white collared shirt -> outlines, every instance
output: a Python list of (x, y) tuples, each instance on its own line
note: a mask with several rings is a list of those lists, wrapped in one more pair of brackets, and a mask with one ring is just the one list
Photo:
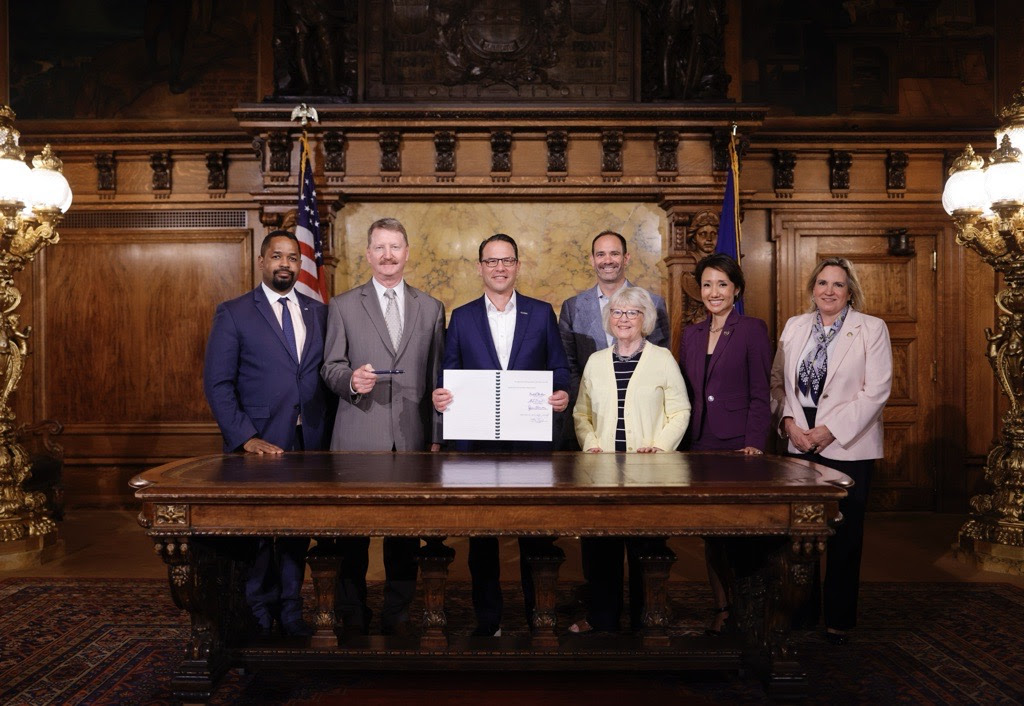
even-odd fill
[[(598, 294), (599, 310), (603, 316), (604, 309), (607, 307), (611, 299), (620, 292), (624, 290), (628, 286), (626, 281), (624, 280), (620, 288), (613, 292), (611, 296), (605, 296), (605, 295), (598, 285)], [(611, 334), (605, 331), (607, 346), (611, 346), (615, 342), (615, 337)]]
[(491, 335), (499, 360), (502, 369), (508, 369), (509, 361), (515, 332), (517, 312), (516, 303), (516, 294), (514, 290), (512, 295), (504, 310), (499, 311), (485, 294), (485, 306)]
[[(403, 331), (405, 326), (404, 315), (405, 308), (404, 301), (405, 286), (404, 278), (392, 288), (396, 294), (395, 302), (399, 312), (399, 321), (401, 322)], [(382, 315), (386, 317), (386, 312), (388, 300), (385, 295), (387, 288), (373, 277), (371, 280), (376, 292)]]
[(265, 295), (280, 327), (282, 323), (282, 310), (279, 300), (283, 297), (287, 299), (289, 311), (298, 350), (296, 352), (297, 357), (300, 361), (306, 336), (306, 329), (300, 305), (293, 287), (286, 295), (269, 288), (265, 283), (261, 283)]

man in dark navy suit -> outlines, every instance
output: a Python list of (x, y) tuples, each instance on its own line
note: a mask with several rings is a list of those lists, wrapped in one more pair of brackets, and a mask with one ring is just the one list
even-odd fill
[[(517, 243), (509, 235), (497, 234), (484, 240), (479, 247), (478, 271), (484, 284), (484, 296), (453, 310), (447, 332), (442, 369), (513, 370), (552, 370), (554, 391), (547, 401), (558, 414), (568, 406), (569, 367), (551, 304), (516, 293), (515, 284), (520, 268)], [(498, 542), (494, 537), (474, 537), (470, 539), (469, 564), (473, 583), (472, 594), (477, 621), (476, 636), (500, 635), (502, 604)], [(532, 616), (534, 601), (532, 574), (524, 559), (526, 554), (550, 553), (552, 540), (545, 538), (520, 538), (520, 563), (527, 616)], [(554, 442), (457, 441), (456, 450), (500, 452), (541, 452), (554, 450)], [(452, 392), (442, 387), (442, 379), (431, 397), (436, 410), (442, 413), (453, 401)]]
[[(224, 451), (266, 454), (323, 449), (331, 426), (330, 397), (318, 374), (323, 360), (327, 306), (294, 290), (300, 267), (300, 250), (294, 234), (276, 230), (265, 237), (258, 260), (263, 282), (254, 290), (218, 306), (209, 337), (204, 366), (204, 392), (224, 439)], [(302, 618), (300, 591), (305, 568), (305, 553), (310, 540), (302, 538), (261, 539), (245, 585), (246, 596), (261, 633), (269, 634), (276, 618), (285, 634), (304, 636), (312, 633)]]

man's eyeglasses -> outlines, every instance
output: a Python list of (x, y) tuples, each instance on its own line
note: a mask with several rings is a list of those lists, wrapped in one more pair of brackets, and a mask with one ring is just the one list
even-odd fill
[(491, 258), (481, 259), (480, 262), (489, 268), (496, 268), (499, 262), (508, 268), (514, 265), (519, 261), (514, 257), (507, 257), (505, 258)]
[(629, 320), (632, 320), (643, 314), (642, 310), (630, 309), (625, 310), (621, 309), (612, 309), (609, 313), (611, 318), (620, 318), (624, 317)]

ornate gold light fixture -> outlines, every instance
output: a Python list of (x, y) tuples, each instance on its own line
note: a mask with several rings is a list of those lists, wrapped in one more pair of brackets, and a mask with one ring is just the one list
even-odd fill
[(1024, 366), (1024, 163), (1021, 150), (1024, 146), (1024, 85), (1020, 86), (999, 116), (1001, 124), (995, 133), (998, 146), (987, 161), (969, 145), (951, 166), (942, 199), (943, 206), (957, 225), (956, 243), (974, 250), (1004, 278), (1005, 286), (994, 298), (999, 311), (997, 331), (986, 329), (987, 354), (1000, 386), (1011, 404), (1003, 419), (1000, 438), (988, 454), (984, 477), (993, 484), (992, 493), (971, 498), (971, 517), (960, 530), (955, 552), (961, 559), (985, 569), (1024, 575)]
[(72, 192), (62, 172), (62, 162), (53, 154), (49, 144), (32, 161), (32, 169), (25, 163), (25, 152), (19, 145), (20, 132), (14, 128), (15, 114), (8, 105), (0, 108), (0, 281), (0, 569), (9, 569), (39, 562), (57, 543), (57, 527), (44, 507), (44, 495), (39, 492), (25, 492), (22, 485), (29, 475), (28, 456), (20, 443), (10, 400), (22, 376), (30, 328), (21, 328), (19, 315), (15, 312), (21, 300), (21, 292), (14, 286), (13, 278), (46, 245), (57, 242), (59, 237), (55, 227), (71, 204)]

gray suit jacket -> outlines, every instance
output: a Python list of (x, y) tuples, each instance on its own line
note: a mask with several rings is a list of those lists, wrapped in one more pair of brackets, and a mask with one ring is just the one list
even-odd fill
[[(559, 317), (559, 327), (563, 345), (570, 364), (571, 378), (571, 397), (574, 402), (578, 392), (582, 372), (589, 358), (594, 352), (608, 347), (607, 336), (602, 326), (598, 284), (567, 300), (563, 303)], [(647, 340), (662, 347), (668, 347), (670, 338), (670, 324), (664, 299), (658, 295), (648, 292), (653, 299), (658, 315), (655, 327)], [(635, 286), (627, 280), (626, 286)]]
[[(440, 417), (434, 411), (431, 400), (443, 356), (445, 311), (441, 302), (406, 283), (402, 338), (396, 352), (393, 347), (372, 281), (332, 298), (329, 304), (324, 359), (321, 374), (328, 387), (339, 396), (339, 407), (330, 444), (332, 450), (390, 451), (393, 447), (401, 452), (427, 450), (430, 443), (441, 440)], [(403, 369), (404, 374), (380, 376), (373, 390), (366, 395), (352, 395), (350, 384), (353, 370), (368, 363), (379, 369)]]

